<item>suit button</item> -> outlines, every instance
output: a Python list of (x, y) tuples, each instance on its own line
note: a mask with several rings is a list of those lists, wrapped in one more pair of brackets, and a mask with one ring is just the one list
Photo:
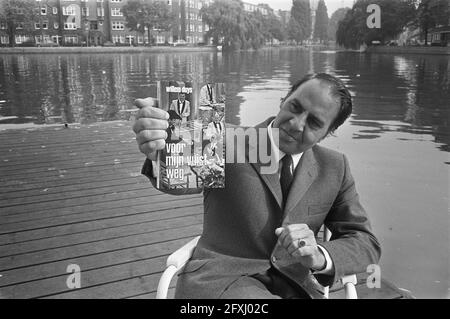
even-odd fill
[(277, 262), (277, 258), (274, 256), (272, 256), (271, 261), (272, 259), (272, 263), (276, 263)]

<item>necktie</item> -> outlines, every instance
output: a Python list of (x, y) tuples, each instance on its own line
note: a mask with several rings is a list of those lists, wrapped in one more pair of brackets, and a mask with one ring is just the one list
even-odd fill
[(210, 103), (213, 103), (213, 93), (212, 86), (211, 88), (208, 84), (207, 86), (209, 97)]
[(290, 155), (286, 154), (281, 161), (282, 165), (280, 177), (280, 182), (282, 191), (283, 199), (283, 205), (285, 205), (289, 192), (289, 190), (293, 180), (293, 172), (292, 174), (293, 162), (292, 158)]

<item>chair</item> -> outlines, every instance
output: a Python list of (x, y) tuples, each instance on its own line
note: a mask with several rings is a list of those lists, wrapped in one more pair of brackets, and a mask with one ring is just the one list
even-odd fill
[[(157, 290), (156, 299), (167, 299), (168, 292), (170, 284), (174, 275), (182, 270), (191, 257), (200, 237), (199, 235), (185, 245), (170, 255), (167, 260), (166, 264), (166, 268), (160, 279)], [(341, 278), (341, 282), (344, 287), (345, 295), (346, 299), (357, 299), (356, 285), (357, 281), (356, 275), (351, 275)], [(325, 227), (323, 234), (323, 240), (328, 241), (331, 236), (331, 232)], [(329, 287), (325, 287), (325, 297), (329, 299)]]

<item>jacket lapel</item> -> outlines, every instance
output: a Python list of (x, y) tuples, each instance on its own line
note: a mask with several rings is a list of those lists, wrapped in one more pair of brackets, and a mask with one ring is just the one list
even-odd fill
[[(255, 169), (257, 173), (268, 188), (276, 200), (281, 210), (282, 208), (282, 192), (280, 183), (278, 175), (278, 171), (273, 174), (261, 174), (261, 169), (265, 164), (260, 163), (259, 153), (259, 149), (254, 146), (249, 144), (247, 139), (246, 144), (246, 149), (247, 155), (246, 153), (247, 161), (249, 158), (248, 151), (258, 152), (257, 161), (256, 163), (250, 163)], [(260, 124), (255, 127), (257, 130), (261, 128), (266, 128), (271, 122), (274, 118), (273, 117)], [(270, 140), (268, 136), (266, 137), (266, 141), (262, 140), (262, 141), (259, 140), (260, 138), (259, 132), (257, 132), (258, 136), (258, 143), (255, 144), (260, 146), (260, 142), (268, 142), (266, 150), (271, 150)]]
[(317, 163), (314, 156), (312, 149), (308, 149), (310, 150), (305, 151), (295, 171), (294, 179), (290, 189), (284, 211), (284, 216), (288, 215), (296, 206), (303, 197), (317, 176)]

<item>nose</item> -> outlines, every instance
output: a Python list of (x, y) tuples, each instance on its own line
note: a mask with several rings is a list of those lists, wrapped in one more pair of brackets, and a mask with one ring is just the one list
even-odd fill
[(289, 122), (292, 130), (294, 130), (298, 132), (303, 132), (304, 128), (306, 124), (306, 120), (308, 115), (306, 111), (300, 114), (296, 114)]

